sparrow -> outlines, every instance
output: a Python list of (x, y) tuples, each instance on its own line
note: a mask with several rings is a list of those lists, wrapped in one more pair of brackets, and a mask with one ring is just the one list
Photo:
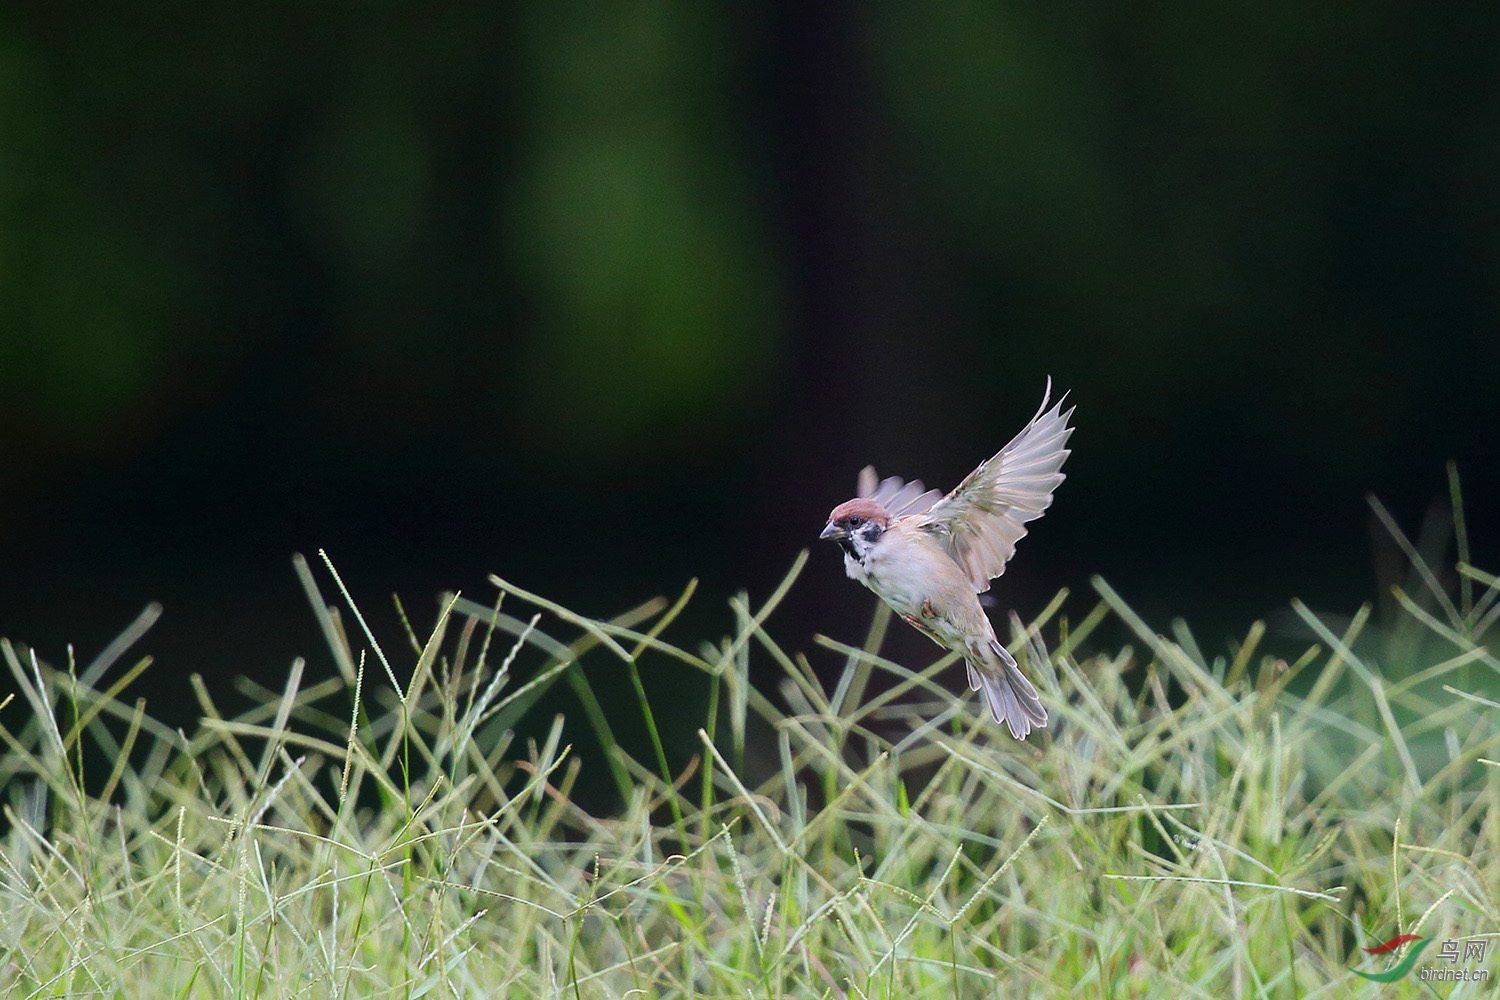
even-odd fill
[(998, 640), (978, 598), (1004, 570), (1028, 524), (1043, 514), (1065, 476), (1059, 471), (1070, 452), (1065, 445), (1073, 429), (1068, 423), (1075, 409), (1061, 410), (1066, 394), (1050, 407), (1051, 379), (1037, 414), (1002, 450), (971, 472), (950, 494), (924, 489), (921, 482), (892, 477), (877, 482), (874, 466), (866, 466), (859, 475), (856, 497), (834, 507), (819, 538), (835, 540), (843, 550), (847, 576), (864, 584), (914, 628), (965, 659), (970, 690), (981, 690), (997, 723), (1004, 722), (1017, 740), (1024, 740), (1033, 727), (1045, 727), (1048, 716), (1032, 684), (1021, 673), (1014, 658)]

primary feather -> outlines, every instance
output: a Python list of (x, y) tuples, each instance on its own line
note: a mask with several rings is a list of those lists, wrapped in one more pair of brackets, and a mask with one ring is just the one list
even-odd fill
[(1074, 410), (1062, 411), (1062, 398), (1049, 409), (1050, 382), (1038, 413), (1004, 448), (969, 474), (952, 492), (927, 508), (920, 527), (936, 536), (967, 575), (976, 592), (988, 591), (991, 580), (1001, 575), (1014, 554), (1017, 542), (1028, 532), (1025, 524), (1041, 516), (1053, 501), (1053, 493), (1066, 476), (1059, 470), (1070, 453), (1065, 445), (1073, 429), (1067, 424)]

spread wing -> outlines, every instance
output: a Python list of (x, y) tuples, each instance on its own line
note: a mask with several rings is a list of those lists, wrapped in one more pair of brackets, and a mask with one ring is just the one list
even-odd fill
[(904, 515), (925, 513), (942, 495), (940, 490), (925, 490), (919, 479), (906, 484), (900, 477), (889, 477), (879, 482), (873, 465), (864, 468), (859, 475), (856, 496), (873, 499), (883, 507), (892, 519)]
[(1041, 516), (1052, 502), (1053, 492), (1066, 477), (1059, 471), (1070, 452), (1064, 447), (1073, 429), (1067, 424), (1074, 410), (1062, 411), (1062, 398), (1049, 409), (1051, 384), (1049, 379), (1043, 402), (1034, 418), (997, 454), (970, 473), (951, 493), (929, 507), (920, 526), (938, 537), (968, 577), (976, 592), (988, 591), (992, 579), (999, 576), (1027, 530), (1025, 524)]

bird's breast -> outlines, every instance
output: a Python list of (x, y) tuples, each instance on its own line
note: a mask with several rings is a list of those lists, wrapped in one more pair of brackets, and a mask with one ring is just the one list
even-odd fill
[(943, 590), (942, 572), (951, 561), (945, 553), (924, 551), (922, 539), (906, 537), (890, 532), (868, 552), (859, 567), (860, 579), (890, 605), (899, 615), (920, 615), (924, 604), (929, 602), (935, 591)]

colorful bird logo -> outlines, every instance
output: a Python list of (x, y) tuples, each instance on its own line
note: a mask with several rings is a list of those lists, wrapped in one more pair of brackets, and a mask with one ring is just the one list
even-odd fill
[(1351, 969), (1355, 974), (1368, 980), (1384, 983), (1393, 982), (1409, 974), (1421, 952), (1433, 940), (1414, 934), (1402, 934), (1392, 937), (1380, 945), (1361, 949), (1370, 954), (1387, 954), (1410, 942), (1417, 942), (1398, 964), (1385, 972), (1375, 973), (1368, 973), (1355, 969)]

